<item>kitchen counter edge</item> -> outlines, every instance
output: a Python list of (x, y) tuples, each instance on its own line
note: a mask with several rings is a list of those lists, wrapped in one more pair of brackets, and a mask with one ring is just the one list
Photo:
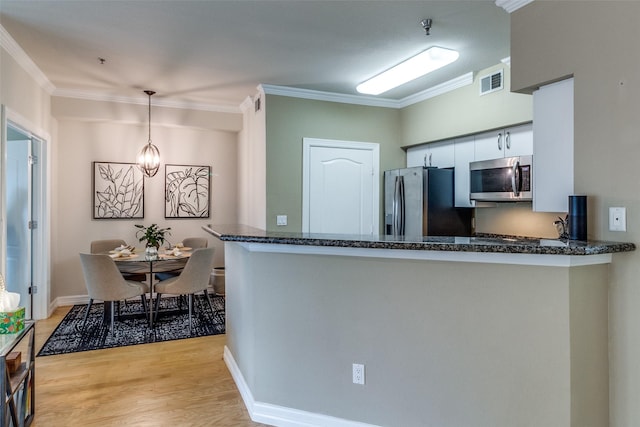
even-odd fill
[(380, 236), (324, 234), (285, 232), (271, 232), (239, 224), (229, 225), (209, 225), (201, 228), (224, 242), (236, 242), (308, 246), (377, 249), (386, 249), (420, 251), (440, 251), (553, 255), (599, 255), (635, 251), (635, 243), (602, 241), (580, 241), (495, 235), (479, 235), (471, 237), (426, 236), (414, 239), (386, 235)]

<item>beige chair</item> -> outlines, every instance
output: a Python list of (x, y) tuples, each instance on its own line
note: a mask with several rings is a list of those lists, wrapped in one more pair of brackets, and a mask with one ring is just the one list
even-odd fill
[[(107, 253), (111, 250), (121, 246), (125, 246), (126, 242), (121, 239), (107, 239), (103, 240), (97, 240), (91, 241), (90, 248), (90, 253), (94, 254)], [(129, 280), (138, 282), (142, 282), (146, 281), (146, 274), (142, 273), (133, 272), (127, 271), (128, 266), (123, 266), (119, 268), (125, 280)]]
[(199, 237), (192, 237), (188, 238), (185, 238), (182, 242), (182, 243), (184, 247), (189, 247), (193, 249), (207, 248), (208, 246), (208, 240), (207, 238)]
[[(105, 319), (109, 314), (110, 320), (110, 327), (113, 332), (115, 310), (115, 303), (120, 301), (139, 296), (141, 297), (143, 307), (146, 316), (147, 310), (145, 294), (149, 292), (149, 287), (144, 283), (125, 280), (120, 272), (113, 259), (105, 254), (85, 254), (81, 253), (80, 258), (85, 281), (88, 292), (89, 300), (87, 308), (82, 325), (82, 329), (84, 329), (89, 312), (94, 300), (102, 300), (105, 304)], [(110, 307), (107, 307), (107, 303), (110, 303)]]
[(202, 248), (194, 250), (179, 276), (170, 278), (162, 281), (155, 285), (156, 296), (155, 315), (158, 316), (160, 298), (162, 294), (183, 295), (188, 295), (189, 324), (190, 332), (192, 327), (192, 315), (194, 294), (203, 291), (212, 312), (214, 312), (212, 304), (207, 291), (211, 272), (213, 268), (215, 248)]
[[(184, 263), (176, 262), (175, 268), (172, 268), (171, 261), (168, 261), (163, 264), (163, 268), (167, 270), (165, 271), (155, 274), (156, 279), (160, 281), (169, 279), (169, 278), (178, 276), (184, 267)], [(203, 248), (207, 248), (208, 244), (208, 239), (201, 237), (189, 237), (191, 238), (186, 238), (181, 242), (184, 247), (190, 248), (193, 250)]]
[(126, 245), (125, 241), (121, 239), (106, 239), (104, 240), (97, 240), (91, 241), (90, 248), (90, 253), (94, 254), (103, 253), (107, 253), (112, 250), (120, 246)]

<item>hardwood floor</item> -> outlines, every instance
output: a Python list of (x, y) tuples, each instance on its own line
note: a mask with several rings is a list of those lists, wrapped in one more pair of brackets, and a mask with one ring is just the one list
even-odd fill
[[(226, 335), (206, 337), (52, 356), (38, 357), (36, 361), (36, 415), (32, 427), (115, 426), (151, 426), (155, 427), (210, 426), (248, 427), (265, 426), (251, 421), (240, 395), (222, 358)], [(61, 307), (48, 319), (36, 322), (36, 352), (41, 347), (70, 307)]]

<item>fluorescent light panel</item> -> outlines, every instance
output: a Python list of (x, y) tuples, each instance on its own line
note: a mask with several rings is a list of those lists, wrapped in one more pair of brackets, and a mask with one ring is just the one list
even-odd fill
[(459, 56), (458, 52), (454, 50), (437, 47), (432, 47), (417, 55), (370, 79), (358, 85), (356, 89), (359, 93), (374, 95), (378, 95), (403, 84), (436, 70), (457, 60)]

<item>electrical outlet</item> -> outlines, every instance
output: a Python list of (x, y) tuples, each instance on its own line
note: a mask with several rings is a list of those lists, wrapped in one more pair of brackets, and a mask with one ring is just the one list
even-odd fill
[(277, 215), (276, 220), (276, 225), (279, 226), (286, 226), (287, 224), (287, 215)]
[(355, 362), (352, 366), (352, 371), (353, 383), (356, 384), (364, 385), (365, 383), (365, 366), (362, 364), (355, 364)]
[(609, 231), (626, 231), (626, 207), (609, 207)]

